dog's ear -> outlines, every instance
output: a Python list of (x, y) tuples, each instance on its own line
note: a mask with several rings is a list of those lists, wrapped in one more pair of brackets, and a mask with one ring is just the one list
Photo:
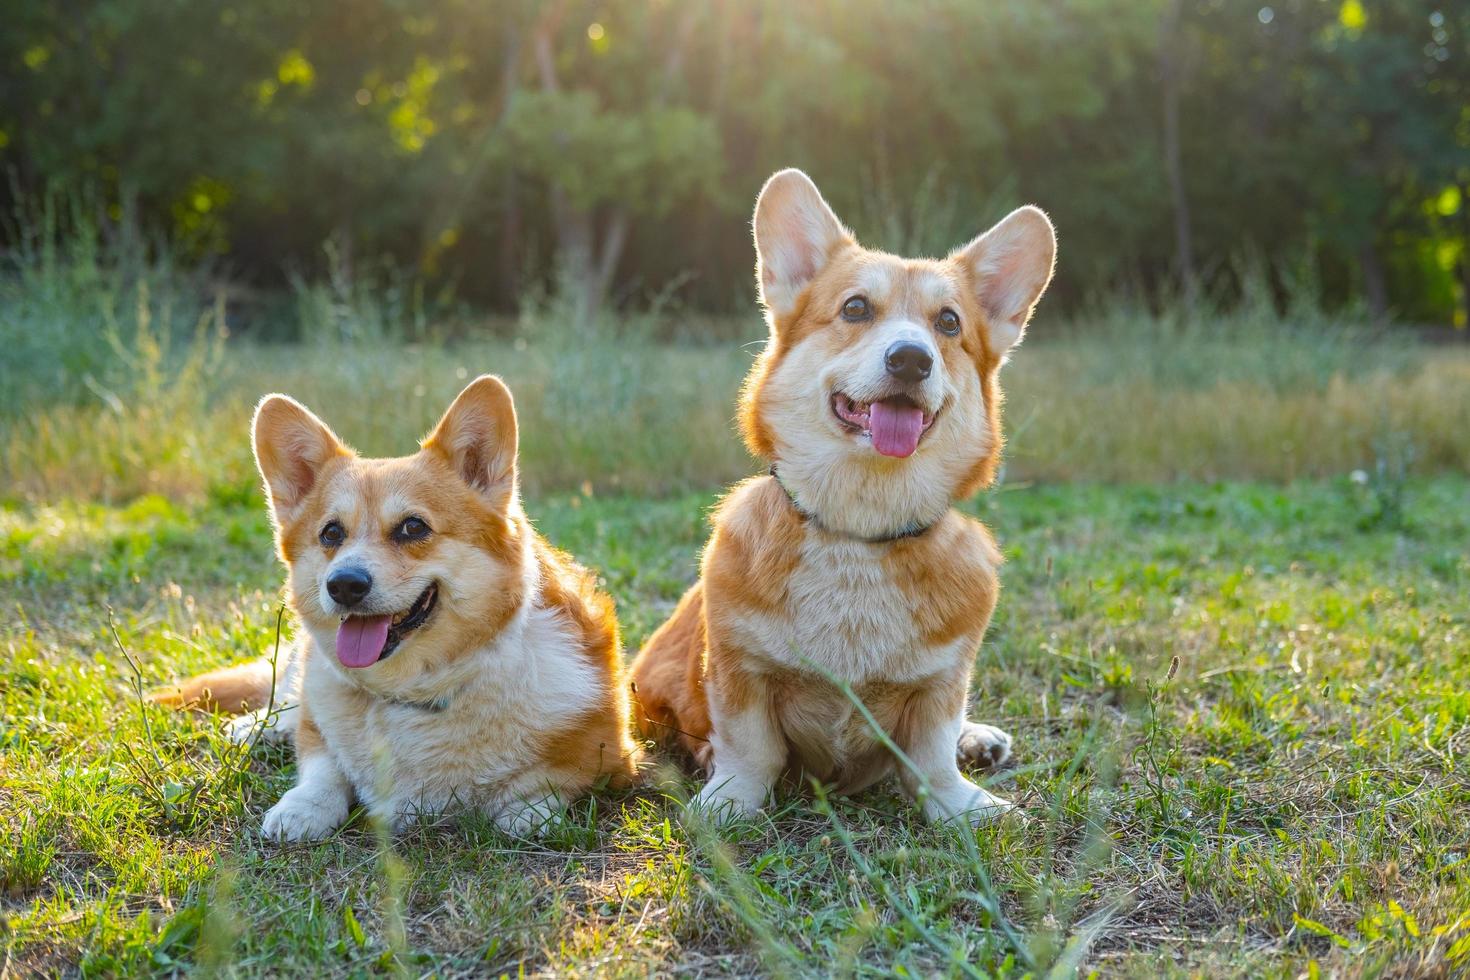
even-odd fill
[(1034, 206), (1025, 206), (1016, 210), (953, 255), (963, 266), (986, 316), (990, 349), (1003, 359), (1021, 338), (1033, 309), (1052, 278), (1056, 251), (1054, 227), (1044, 212)]
[(757, 274), (761, 300), (775, 318), (791, 312), (804, 289), (828, 261), (836, 246), (853, 241), (852, 237), (827, 204), (810, 178), (798, 169), (787, 169), (777, 173), (766, 182), (757, 200), (753, 224), (758, 259)]
[(303, 405), (286, 395), (270, 394), (263, 398), (256, 408), (252, 424), (252, 445), (258, 468), (263, 478), (273, 517), (278, 526), (283, 526), (296, 516), (302, 504), (316, 483), (323, 467), (334, 458), (353, 455), (328, 426)]
[(507, 386), (495, 375), (482, 375), (469, 384), (457, 397), (431, 433), (420, 443), (424, 450), (438, 454), (474, 489), (487, 497), (495, 507), (503, 511), (508, 508), (516, 489), (518, 438), (517, 420), (512, 395)]

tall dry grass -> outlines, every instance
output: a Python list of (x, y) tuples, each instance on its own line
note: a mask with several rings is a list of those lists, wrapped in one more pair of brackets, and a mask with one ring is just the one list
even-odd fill
[(1010, 475), (1044, 480), (1143, 481), (1251, 478), (1281, 481), (1387, 467), (1402, 474), (1470, 471), (1470, 346), (1428, 347), (1401, 330), (1368, 328), (1358, 319), (1328, 316), (1309, 302), (1294, 301), (1283, 315), (1264, 296), (1249, 297), (1229, 308), (1175, 305), (1156, 311), (1114, 303), (1048, 335), (1043, 322), (1005, 370)]
[[(726, 484), (754, 470), (732, 423), (736, 392), (764, 333), (754, 314), (723, 331), (745, 339), (708, 346), (658, 343), (651, 338), (681, 333), (658, 314), (581, 324), (553, 301), (531, 304), (503, 340), (447, 343), (416, 339), (435, 335), (420, 306), (388, 298), (385, 310), (352, 284), (302, 290), (290, 313), (295, 344), (268, 345), (227, 340), (228, 310), (199, 299), (198, 283), (159, 265), (136, 264), (127, 276), (94, 245), (36, 250), (15, 257), (0, 281), (0, 439), (0, 499), (124, 499), (146, 492), (183, 496), (207, 493), (243, 494), (255, 484), (246, 431), (252, 403), (267, 391), (286, 391), (314, 407), (364, 453), (409, 452), (466, 380), (485, 371), (503, 375), (516, 393), (522, 428), (523, 474), (531, 494), (580, 488), (651, 495)], [(1281, 314), (1270, 297), (1249, 295), (1228, 307), (1170, 304), (1161, 311), (1111, 302), (1072, 322), (1038, 319), (1002, 377), (1007, 394), (1007, 479), (1121, 481), (1239, 478), (1283, 480), (1369, 469), (1408, 473), (1470, 470), (1470, 348), (1426, 348), (1328, 316), (1297, 296)]]
[[(252, 485), (247, 429), (252, 403), (263, 391), (287, 391), (315, 408), (361, 451), (399, 455), (412, 449), (465, 380), (487, 370), (506, 377), (516, 394), (522, 429), (523, 472), (529, 493), (581, 488), (652, 495), (728, 483), (754, 471), (731, 422), (736, 391), (751, 356), (745, 351), (606, 344), (581, 348), (472, 344), (449, 348), (232, 347), (214, 374), (183, 367), (159, 387), (98, 397), (93, 404), (38, 404), (0, 420), (0, 479), (9, 498), (119, 500), (145, 492), (185, 495)], [(1421, 352), (1396, 368), (1333, 374), (1319, 385), (1277, 385), (1246, 379), (1221, 379), (1194, 387), (1157, 384), (1120, 370), (1117, 379), (1087, 379), (1098, 366), (1093, 352), (1058, 344), (1034, 344), (1007, 367), (1007, 479), (1115, 481), (1245, 478), (1287, 480), (1389, 466), (1396, 472), (1470, 471), (1470, 356), (1461, 351)], [(1148, 347), (1109, 350), (1115, 364), (1148, 359)]]

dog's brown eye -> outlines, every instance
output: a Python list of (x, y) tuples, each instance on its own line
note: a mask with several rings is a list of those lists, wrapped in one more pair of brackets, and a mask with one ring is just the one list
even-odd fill
[(849, 321), (860, 321), (868, 319), (871, 314), (869, 303), (865, 297), (859, 296), (853, 296), (846, 300), (842, 308), (842, 317)]
[(944, 308), (938, 315), (936, 319), (936, 326), (939, 331), (949, 336), (954, 336), (959, 333), (961, 324), (958, 314), (950, 308)]
[(319, 539), (322, 545), (329, 548), (339, 547), (345, 540), (347, 535), (344, 527), (338, 521), (331, 521), (324, 526), (319, 533)]
[(396, 541), (411, 541), (420, 540), (428, 536), (431, 532), (429, 525), (422, 519), (416, 516), (410, 516), (402, 521), (394, 530), (392, 536)]

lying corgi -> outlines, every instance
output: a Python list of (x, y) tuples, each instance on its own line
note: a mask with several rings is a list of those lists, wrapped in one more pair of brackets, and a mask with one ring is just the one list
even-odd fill
[[(595, 589), (591, 575), (537, 535), (521, 508), (517, 488), (517, 422), (510, 392), (499, 379), (484, 375), (464, 389), (414, 456), (394, 459), (361, 459), (306, 407), (283, 395), (268, 395), (255, 411), (253, 446), (270, 503), (279, 554), (289, 570), (288, 597), (303, 631), (292, 657), (276, 671), (265, 661), (201, 676), (157, 697), (172, 704), (254, 709), (232, 727), (237, 739), (274, 722), (273, 732), (294, 731), (299, 781), (264, 817), (263, 835), (290, 841), (322, 838), (344, 822), (354, 797), (395, 827), (414, 814), (469, 808), (488, 813), (500, 827), (519, 836), (546, 823), (562, 805), (606, 779), (616, 786), (632, 778), (635, 762), (617, 626), (611, 602)], [(266, 717), (273, 688), (279, 716)]]
[[(644, 736), (660, 741), (678, 739), (710, 774), (694, 803), (730, 818), (761, 808), (782, 773), (803, 773), (852, 793), (894, 773), (930, 819), (983, 821), (1012, 806), (962, 776), (960, 763), (999, 764), (1010, 754), (1010, 735), (965, 719), (972, 663), (997, 600), (999, 553), (987, 529), (951, 507), (992, 480), (1001, 448), (999, 370), (1052, 276), (1056, 236), (1045, 214), (1024, 206), (942, 261), (904, 259), (860, 247), (804, 173), (790, 169), (772, 176), (760, 194), (754, 216), (758, 282), (771, 336), (743, 388), (739, 417), (749, 451), (771, 462), (770, 474), (737, 485), (717, 508), (700, 578), (633, 663), (636, 719)], [(848, 685), (906, 759), (899, 765), (840, 685)]]

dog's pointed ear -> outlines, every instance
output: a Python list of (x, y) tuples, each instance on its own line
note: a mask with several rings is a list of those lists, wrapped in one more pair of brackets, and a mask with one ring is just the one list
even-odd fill
[(473, 381), (459, 394), (431, 433), (421, 442), (422, 449), (439, 455), (474, 489), (484, 495), (500, 510), (507, 509), (515, 492), (517, 475), (518, 427), (513, 398), (507, 386), (495, 375), (482, 375)]
[(775, 318), (791, 312), (804, 289), (822, 268), (838, 245), (852, 241), (851, 233), (844, 227), (810, 178), (799, 169), (786, 169), (775, 174), (764, 184), (757, 201), (753, 222), (755, 242), (758, 256), (757, 274), (761, 300)]
[(283, 394), (269, 394), (257, 406), (252, 423), (252, 442), (254, 454), (277, 526), (283, 526), (299, 513), (301, 506), (316, 483), (323, 468), (334, 458), (354, 455), (324, 422), (299, 402)]
[(987, 318), (989, 346), (1002, 360), (1021, 338), (1033, 309), (1052, 278), (1056, 252), (1056, 238), (1052, 223), (1043, 211), (1033, 206), (1025, 206), (1014, 211), (990, 229), (954, 254), (965, 270)]

